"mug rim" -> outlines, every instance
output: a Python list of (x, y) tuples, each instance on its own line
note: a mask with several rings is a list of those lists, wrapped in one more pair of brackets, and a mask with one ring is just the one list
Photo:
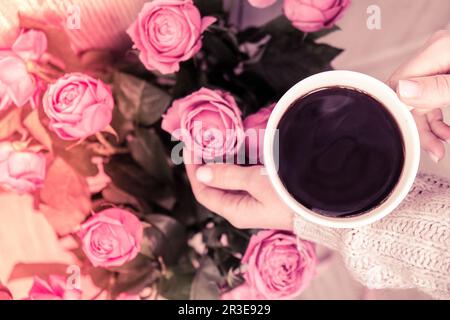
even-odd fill
[[(370, 224), (384, 217), (394, 210), (404, 199), (413, 185), (418, 170), (420, 159), (420, 144), (418, 131), (408, 106), (401, 102), (397, 95), (389, 86), (377, 79), (359, 72), (344, 70), (333, 70), (315, 74), (300, 81), (289, 89), (276, 104), (269, 118), (264, 135), (264, 147), (263, 155), (266, 172), (272, 185), (285, 204), (297, 214), (306, 220), (313, 223), (328, 227), (339, 228), (348, 228), (359, 227)], [(362, 91), (376, 99), (387, 109), (394, 119), (402, 135), (405, 156), (402, 171), (397, 183), (388, 196), (377, 206), (357, 215), (346, 217), (331, 217), (319, 214), (305, 207), (290, 194), (279, 177), (274, 155), (274, 142), (278, 124), (284, 114), (296, 100), (316, 90), (334, 86), (347, 87)]]

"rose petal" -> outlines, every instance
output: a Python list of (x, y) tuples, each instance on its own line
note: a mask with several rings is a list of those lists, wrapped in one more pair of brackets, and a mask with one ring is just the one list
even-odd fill
[(12, 50), (24, 60), (39, 60), (44, 53), (47, 49), (47, 39), (45, 33), (41, 31), (35, 30), (29, 30), (20, 34), (12, 46)]

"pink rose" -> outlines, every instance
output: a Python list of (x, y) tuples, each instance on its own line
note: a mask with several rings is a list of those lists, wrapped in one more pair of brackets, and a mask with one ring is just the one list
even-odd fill
[(246, 139), (245, 143), (246, 147), (246, 153), (251, 165), (254, 164), (263, 163), (263, 152), (264, 134), (267, 123), (275, 104), (272, 105), (262, 108), (256, 113), (253, 114), (246, 117), (243, 122), (246, 133)]
[(247, 271), (245, 274), (246, 283), (249, 287), (249, 298), (264, 299), (289, 299), (298, 296), (309, 284), (315, 273), (317, 260), (313, 243), (297, 239), (292, 233), (273, 230), (264, 230), (251, 237), (250, 241), (245, 254), (241, 262), (247, 265)]
[(328, 28), (333, 26), (338, 19), (340, 19), (344, 11), (350, 3), (350, 0), (323, 0), (319, 1), (309, 0), (284, 0), (284, 12), (286, 16), (292, 23), (298, 29), (305, 32), (312, 32), (317, 31), (323, 28)]
[(117, 208), (111, 208), (95, 214), (82, 225), (78, 235), (82, 242), (82, 247), (84, 252), (88, 258), (95, 267), (115, 267), (120, 266), (136, 257), (140, 250), (143, 233), (143, 228), (141, 223), (137, 217), (131, 212)]
[(50, 120), (49, 128), (57, 134), (61, 139), (68, 140), (72, 140), (83, 139), (105, 129), (111, 122), (114, 103), (111, 92), (107, 86), (101, 81), (81, 73), (71, 73), (65, 75), (49, 86), (43, 98), (43, 107), (46, 114)]
[(195, 156), (207, 160), (236, 154), (243, 141), (244, 133), (240, 110), (231, 94), (222, 91), (202, 88), (188, 96), (174, 101), (172, 105), (163, 117), (162, 128), (166, 131), (172, 134), (174, 138), (184, 142), (188, 150), (194, 153)]
[(35, 107), (39, 90), (38, 79), (29, 71), (29, 64), (40, 59), (47, 48), (47, 40), (44, 32), (33, 30), (28, 31), (22, 31), (10, 49), (0, 49), (0, 111), (6, 109), (12, 104), (18, 107), (22, 106), (29, 102)]
[(48, 282), (38, 277), (34, 277), (34, 282), (29, 292), (28, 296), (28, 300), (81, 300), (81, 291), (75, 288), (70, 288), (67, 283), (65, 278), (61, 276), (52, 275), (48, 277)]
[(134, 43), (134, 47), (140, 51), (140, 59), (148, 70), (156, 70), (164, 74), (174, 73), (179, 70), (179, 66), (180, 62), (188, 60), (196, 54), (202, 46), (201, 35), (207, 27), (217, 20), (213, 17), (207, 17), (201, 18), (200, 13), (191, 0), (155, 0), (150, 2), (145, 3), (138, 16), (137, 20), (131, 25), (127, 31)]
[(270, 6), (276, 2), (278, 0), (248, 0), (249, 3), (253, 6), (259, 8), (264, 8)]
[(8, 288), (4, 286), (0, 283), (0, 300), (13, 300), (12, 294), (11, 293)]
[(13, 144), (9, 142), (0, 142), (0, 186), (10, 190), (16, 191), (20, 193), (24, 193), (33, 192), (42, 186), (45, 178), (46, 166), (46, 159), (42, 154), (24, 150), (22, 151), (15, 149)]

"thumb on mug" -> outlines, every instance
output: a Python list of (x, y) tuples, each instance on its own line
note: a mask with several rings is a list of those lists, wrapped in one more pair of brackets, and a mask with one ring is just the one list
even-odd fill
[(434, 76), (420, 77), (399, 80), (397, 87), (397, 92), (401, 100), (411, 107), (422, 109), (427, 109), (442, 108), (450, 105), (450, 75), (438, 75)]

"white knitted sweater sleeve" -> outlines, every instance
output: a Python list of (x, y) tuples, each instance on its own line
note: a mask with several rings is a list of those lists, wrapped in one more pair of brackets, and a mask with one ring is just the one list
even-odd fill
[(321, 227), (305, 221), (297, 216), (294, 221), (294, 229), (296, 234), (303, 239), (315, 242), (336, 250), (340, 252), (348, 268), (358, 280), (370, 288), (417, 288), (438, 299), (450, 299), (450, 182), (441, 179), (430, 175), (420, 174), (406, 199), (395, 211), (379, 221), (365, 227), (350, 229), (334, 229)]

